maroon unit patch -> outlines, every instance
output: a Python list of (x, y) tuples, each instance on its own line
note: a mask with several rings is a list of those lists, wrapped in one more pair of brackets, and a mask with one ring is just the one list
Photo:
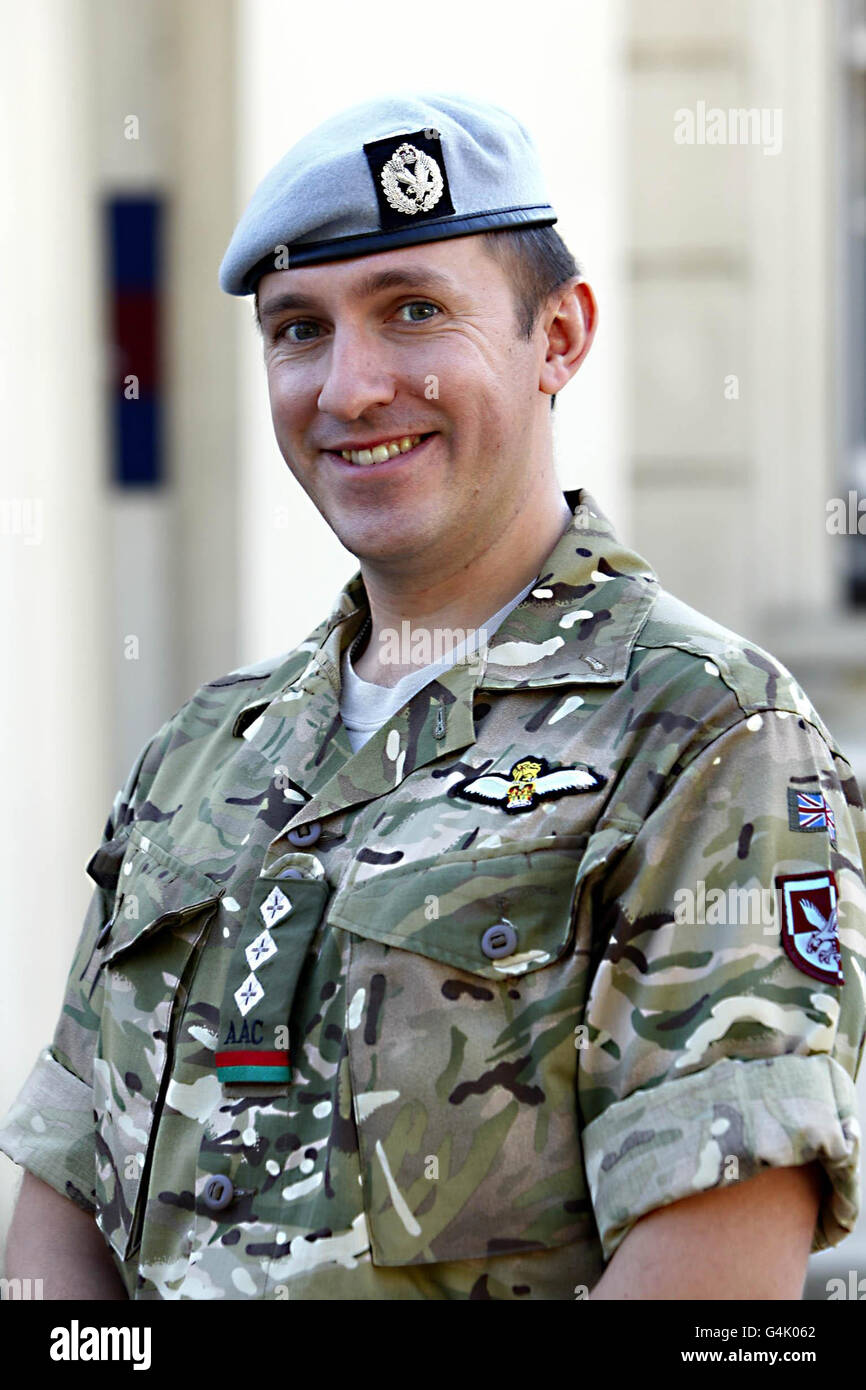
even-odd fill
[(837, 889), (833, 873), (824, 869), (805, 874), (776, 876), (775, 883), (780, 899), (781, 940), (788, 957), (797, 968), (823, 983), (837, 985), (844, 983), (838, 934)]

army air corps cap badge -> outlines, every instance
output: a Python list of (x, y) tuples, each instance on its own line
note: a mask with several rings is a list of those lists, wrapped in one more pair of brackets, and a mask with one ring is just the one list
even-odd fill
[(454, 210), (448, 187), (444, 156), (438, 131), (433, 128), (413, 132), (403, 132), (365, 144), (363, 148), (374, 180), (382, 229), (393, 229), (410, 218), (415, 219), (453, 214)]
[(816, 871), (808, 874), (777, 876), (775, 884), (780, 900), (781, 937), (783, 948), (794, 965), (801, 971), (826, 984), (839, 985), (844, 983), (838, 934), (838, 905), (835, 878), (831, 871)]
[(490, 773), (467, 779), (455, 786), (450, 795), (498, 807), (510, 814), (533, 810), (541, 802), (572, 794), (591, 791), (604, 785), (608, 780), (584, 763), (552, 769), (544, 758), (529, 755), (521, 759), (513, 765), (509, 776), (496, 773)]

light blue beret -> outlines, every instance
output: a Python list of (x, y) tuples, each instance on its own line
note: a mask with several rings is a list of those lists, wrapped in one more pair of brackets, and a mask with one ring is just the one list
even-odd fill
[(220, 288), (232, 295), (251, 294), (264, 273), (376, 253), (398, 247), (504, 228), (552, 225), (557, 220), (545, 189), (536, 149), (526, 128), (504, 109), (457, 94), (409, 94), (376, 98), (343, 110), (300, 140), (260, 182), (237, 225), (220, 267)]

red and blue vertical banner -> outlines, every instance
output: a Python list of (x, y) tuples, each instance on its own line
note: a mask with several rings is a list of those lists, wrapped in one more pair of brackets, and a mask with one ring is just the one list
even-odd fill
[(163, 398), (160, 353), (162, 279), (161, 235), (163, 200), (154, 196), (117, 196), (109, 199), (106, 207), (110, 354), (109, 383), (111, 421), (110, 474), (113, 484), (125, 488), (158, 488), (164, 480)]

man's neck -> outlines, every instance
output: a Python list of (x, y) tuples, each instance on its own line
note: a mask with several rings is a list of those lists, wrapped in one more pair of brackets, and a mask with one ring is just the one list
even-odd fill
[[(529, 526), (523, 513), (468, 560), (435, 566), (431, 575), (402, 576), (396, 583), (393, 576), (361, 568), (370, 605), (371, 631), (363, 651), (352, 660), (355, 673), (368, 682), (388, 687), (429, 662), (428, 650), (443, 651), (479, 627), (502, 608), (538, 574), (539, 569), (572, 520), (571, 512), (561, 492), (556, 487), (542, 508), (536, 509)], [(418, 640), (418, 634), (429, 634), (429, 640)]]

